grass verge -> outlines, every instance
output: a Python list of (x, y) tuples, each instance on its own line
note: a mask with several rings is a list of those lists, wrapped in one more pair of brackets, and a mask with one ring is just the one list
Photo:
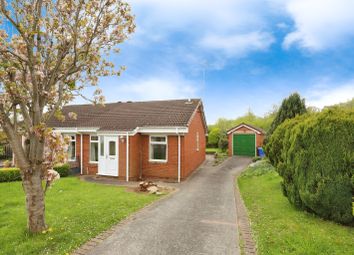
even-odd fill
[(306, 212), (298, 210), (292, 206), (282, 194), (280, 184), (281, 179), (270, 164), (264, 161), (262, 161), (249, 168), (238, 178), (238, 183), (242, 197), (248, 210), (252, 228), (254, 234), (258, 245), (258, 254), (349, 254), (354, 254), (354, 228), (344, 226), (328, 221), (323, 220), (316, 216)]
[(58, 180), (51, 189), (47, 191), (46, 200), (46, 220), (49, 227), (49, 232), (35, 235), (30, 235), (26, 229), (26, 220), (24, 194), (20, 182), (4, 183), (0, 183), (0, 254), (64, 254), (68, 253), (95, 236), (114, 225), (129, 215), (155, 200), (159, 198), (155, 195), (139, 194), (132, 192), (127, 192), (124, 187), (116, 187), (85, 182), (73, 177)]

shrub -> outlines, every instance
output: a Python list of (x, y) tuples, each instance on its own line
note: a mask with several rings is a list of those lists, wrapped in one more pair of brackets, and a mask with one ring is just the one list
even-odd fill
[[(0, 182), (6, 182), (21, 181), (21, 177), (20, 170), (19, 168), (1, 168), (0, 171)], [(64, 165), (60, 165), (53, 167), (55, 171), (57, 171), (60, 175), (60, 177), (66, 177), (68, 176), (70, 172), (70, 168), (69, 164), (62, 164)]]
[[(306, 111), (305, 100), (301, 98), (299, 94), (298, 93), (294, 93), (289, 96), (289, 97), (284, 99), (272, 123), (271, 124), (270, 128), (267, 133), (267, 136), (269, 136), (274, 132), (279, 125), (285, 121), (285, 120), (290, 119), (302, 114), (306, 113)], [(267, 138), (268, 141), (268, 137)]]
[(70, 168), (69, 164), (61, 164), (63, 165), (58, 165), (52, 168), (60, 174), (60, 177), (66, 177), (68, 176), (70, 172)]
[(283, 179), (282, 185), (283, 191), (291, 203), (300, 208), (306, 209), (319, 215), (324, 218), (329, 219), (342, 223), (353, 223), (352, 204), (353, 189), (352, 183), (354, 156), (354, 110), (346, 111), (339, 109), (329, 109), (320, 113), (304, 115), (285, 122), (278, 127), (270, 138), (266, 148), (268, 156), (278, 172)]
[(17, 168), (2, 168), (0, 171), (0, 182), (5, 182), (20, 181), (21, 179), (20, 170)]

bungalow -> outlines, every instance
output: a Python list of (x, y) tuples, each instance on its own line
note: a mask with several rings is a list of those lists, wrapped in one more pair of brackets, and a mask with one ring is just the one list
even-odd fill
[[(205, 159), (205, 152), (207, 128), (202, 101), (198, 99), (153, 101), (139, 102), (125, 102), (109, 103), (104, 106), (92, 105), (71, 105), (63, 107), (63, 113), (66, 118), (63, 122), (52, 118), (48, 124), (62, 134), (70, 137), (70, 143), (68, 151), (68, 159), (72, 167), (79, 167), (82, 175), (95, 175), (114, 176), (127, 181), (150, 178), (162, 178), (173, 179), (179, 182), (187, 177), (200, 166)], [(77, 114), (77, 118), (72, 120), (68, 117), (72, 112)]]

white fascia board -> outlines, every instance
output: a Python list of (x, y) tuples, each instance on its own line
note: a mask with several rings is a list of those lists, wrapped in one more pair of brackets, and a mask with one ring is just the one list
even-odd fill
[(94, 127), (55, 127), (54, 130), (63, 133), (95, 133), (100, 128)]
[(184, 134), (188, 133), (188, 127), (139, 127), (137, 131), (138, 133), (147, 134)]
[(84, 128), (76, 127), (78, 128), (68, 127), (61, 127), (59, 128), (54, 128), (54, 130), (63, 133), (95, 133), (98, 135), (126, 135), (133, 136), (137, 133), (148, 134), (180, 134), (182, 135), (188, 133), (189, 130), (188, 127), (138, 127), (133, 130), (129, 131), (103, 131), (105, 130), (100, 131), (98, 127), (90, 128)]
[(97, 135), (105, 135), (110, 136), (108, 135), (117, 136), (122, 136), (122, 135), (126, 136), (128, 134), (129, 136), (133, 136), (137, 133), (134, 130), (132, 131), (97, 131)]
[(245, 127), (253, 131), (258, 134), (261, 134), (261, 132), (257, 130), (256, 130), (249, 126), (244, 124), (238, 126), (237, 127), (232, 129), (233, 130), (228, 131), (227, 134), (230, 134), (234, 132), (243, 127)]

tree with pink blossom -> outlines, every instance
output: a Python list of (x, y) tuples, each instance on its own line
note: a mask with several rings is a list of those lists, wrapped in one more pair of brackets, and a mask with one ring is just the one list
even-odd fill
[[(0, 0), (0, 124), (7, 136), (16, 157), (16, 162), (21, 170), (22, 183), (26, 198), (26, 205), (29, 231), (34, 233), (44, 231), (47, 227), (45, 221), (45, 190), (42, 186), (42, 179), (53, 181), (59, 177), (51, 170), (56, 158), (62, 159), (63, 143), (47, 126), (48, 120), (54, 117), (62, 120), (66, 119), (61, 112), (62, 107), (70, 102), (77, 96), (81, 96), (95, 104), (104, 102), (102, 92), (98, 87), (98, 80), (100, 76), (119, 75), (125, 67), (116, 68), (112, 62), (106, 60), (108, 54), (119, 51), (118, 45), (125, 41), (135, 28), (134, 17), (128, 4), (120, 0), (14, 0), (10, 1)], [(83, 95), (85, 88), (90, 86), (97, 87), (91, 98)], [(6, 22), (13, 28), (14, 32), (9, 35), (2, 25)], [(69, 117), (76, 118), (75, 114), (71, 113)]]

